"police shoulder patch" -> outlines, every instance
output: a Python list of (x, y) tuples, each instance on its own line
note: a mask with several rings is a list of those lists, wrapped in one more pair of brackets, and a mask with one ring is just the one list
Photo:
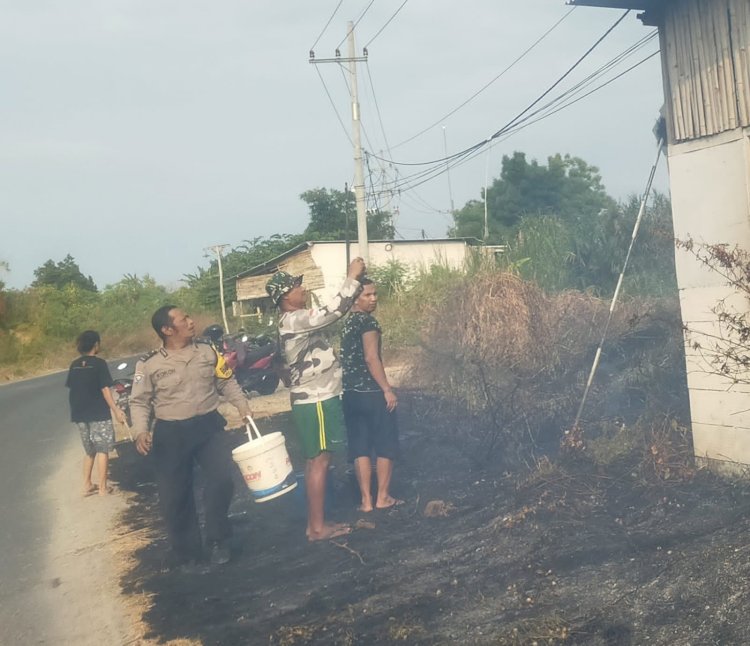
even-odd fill
[(147, 361), (154, 356), (159, 353), (159, 349), (155, 349), (140, 357), (139, 361), (145, 362)]

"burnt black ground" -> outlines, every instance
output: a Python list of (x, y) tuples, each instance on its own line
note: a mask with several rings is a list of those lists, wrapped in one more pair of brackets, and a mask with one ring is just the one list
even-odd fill
[[(408, 501), (398, 509), (357, 514), (353, 486), (340, 464), (334, 471), (331, 516), (336, 520), (366, 520), (375, 525), (334, 541), (309, 545), (304, 536), (304, 503), (295, 491), (269, 503), (255, 504), (240, 480), (232, 510), (235, 533), (233, 562), (204, 575), (189, 575), (163, 570), (164, 544), (148, 462), (125, 450), (112, 468), (121, 488), (138, 492), (123, 522), (132, 529), (152, 527), (154, 540), (137, 554), (138, 565), (122, 579), (125, 594), (150, 594), (154, 604), (144, 617), (153, 640), (188, 638), (207, 644), (585, 644), (589, 645), (692, 644), (750, 644), (750, 622), (746, 611), (750, 594), (750, 490), (700, 471), (691, 482), (653, 486), (626, 469), (605, 474), (583, 463), (512, 476), (471, 458), (478, 453), (455, 428), (434, 423), (416, 396), (402, 395), (401, 422), (403, 456), (395, 475), (394, 494)], [(284, 430), (295, 466), (302, 469), (288, 417), (283, 414), (262, 425), (262, 431)], [(444, 517), (424, 517), (425, 503), (439, 498), (455, 508)], [(241, 444), (243, 436), (229, 433), (228, 439)]]

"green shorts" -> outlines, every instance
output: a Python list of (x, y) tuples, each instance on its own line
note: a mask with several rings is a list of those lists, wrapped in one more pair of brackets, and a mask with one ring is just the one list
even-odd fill
[(320, 402), (310, 403), (297, 403), (292, 406), (292, 415), (299, 437), (304, 457), (309, 460), (316, 457), (323, 451), (337, 451), (345, 447), (345, 429), (341, 401), (340, 397), (334, 397)]

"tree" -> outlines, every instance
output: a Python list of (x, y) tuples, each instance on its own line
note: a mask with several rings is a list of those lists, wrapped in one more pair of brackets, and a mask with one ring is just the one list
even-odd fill
[(35, 279), (32, 284), (32, 287), (40, 287), (47, 286), (61, 289), (71, 284), (83, 290), (87, 291), (96, 292), (97, 288), (91, 276), (86, 276), (82, 274), (78, 265), (72, 256), (69, 253), (63, 260), (57, 263), (50, 259), (34, 271)]
[[(227, 301), (235, 300), (236, 286), (232, 277), (249, 269), (264, 263), (281, 254), (303, 241), (303, 237), (299, 235), (285, 234), (275, 234), (268, 237), (257, 237), (250, 240), (246, 240), (232, 249), (222, 257), (222, 267), (225, 279), (225, 297)], [(183, 279), (191, 293), (195, 303), (204, 307), (211, 307), (220, 306), (220, 294), (218, 280), (218, 262), (216, 258), (212, 258), (207, 268), (199, 267), (195, 273), (185, 275)]]
[[(5, 298), (3, 292), (5, 289), (5, 284), (3, 280), (0, 280), (0, 325), (4, 324), (6, 309)], [(5, 261), (0, 261), (0, 271), (9, 272), (9, 264)]]
[[(301, 199), (309, 205), (310, 221), (303, 235), (306, 240), (345, 240), (347, 231), (346, 224), (347, 212), (349, 215), (349, 236), (352, 240), (357, 236), (356, 205), (354, 194), (350, 192), (344, 192), (333, 189), (318, 188), (306, 191), (300, 195)], [(378, 209), (367, 212), (367, 230), (369, 239), (390, 240), (394, 238), (395, 234), (391, 213)]]
[[(612, 294), (623, 265), (641, 203), (641, 197), (633, 195), (624, 202), (602, 210), (594, 218), (566, 220), (555, 216), (526, 216), (521, 219), (516, 235), (508, 243), (508, 248), (501, 258), (501, 262), (518, 272), (523, 278), (534, 281), (546, 290), (555, 291), (566, 289), (592, 289), (600, 295)], [(644, 295), (675, 295), (677, 290), (674, 262), (674, 241), (670, 201), (664, 195), (654, 192), (642, 223), (625, 278), (624, 285), (629, 292)]]
[[(490, 242), (507, 242), (515, 237), (523, 218), (536, 217), (557, 217), (570, 222), (583, 224), (592, 221), (602, 210), (616, 206), (614, 200), (607, 195), (597, 169), (579, 158), (560, 154), (549, 157), (546, 166), (539, 164), (535, 159), (528, 163), (524, 153), (516, 152), (511, 156), (503, 156), (500, 177), (495, 179), (487, 192)], [(483, 237), (484, 225), (484, 193), (481, 201), (472, 200), (454, 214), (455, 225), (448, 234), (463, 237)]]

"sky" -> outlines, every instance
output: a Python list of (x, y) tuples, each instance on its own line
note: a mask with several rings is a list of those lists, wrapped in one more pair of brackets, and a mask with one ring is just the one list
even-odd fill
[[(313, 43), (316, 59), (332, 57), (337, 46), (346, 57), (347, 22), (360, 19), (354, 31), (358, 56), (367, 44), (368, 62), (357, 66), (364, 148), (396, 165), (369, 158), (373, 181), (411, 174), (423, 167), (403, 165), (440, 159), (487, 139), (551, 87), (620, 17), (623, 11), (567, 6), (563, 0), (341, 0), (216, 0), (210, 2), (191, 0), (0, 0), (0, 259), (10, 266), (0, 277), (9, 287), (20, 289), (31, 284), (35, 267), (70, 254), (101, 289), (127, 275), (148, 276), (175, 288), (182, 277), (208, 264), (206, 248), (216, 244), (238, 245), (257, 236), (302, 232), (310, 218), (300, 193), (318, 187), (342, 189), (354, 176), (349, 88), (339, 63), (310, 65), (308, 53)], [(642, 193), (657, 150), (652, 128), (664, 99), (658, 55), (580, 102), (489, 146), (468, 161), (412, 189), (408, 182), (387, 206), (394, 209), (400, 238), (443, 237), (451, 223), (450, 210), (480, 197), (486, 179), (498, 176), (502, 157), (520, 151), (544, 164), (552, 153), (570, 153), (599, 168), (608, 193), (619, 199)], [(545, 100), (574, 85), (651, 32), (631, 12)], [(655, 39), (602, 80), (610, 78), (658, 49)], [(507, 72), (500, 74), (562, 18), (555, 28)], [(655, 187), (668, 192), (666, 167), (658, 171)], [(498, 79), (452, 115), (446, 116), (499, 75)], [(399, 146), (434, 123), (434, 128)]]

